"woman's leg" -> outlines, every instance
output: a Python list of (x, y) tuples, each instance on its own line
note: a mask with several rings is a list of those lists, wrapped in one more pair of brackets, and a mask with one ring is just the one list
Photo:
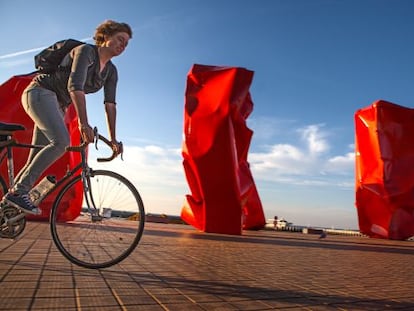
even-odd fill
[(36, 144), (46, 144), (41, 150), (32, 150), (24, 167), (18, 175), (17, 181), (10, 192), (6, 194), (5, 199), (8, 203), (28, 213), (35, 214), (40, 214), (41, 210), (33, 205), (29, 197), (28, 193), (42, 173), (65, 152), (65, 148), (69, 143), (69, 135), (63, 119), (63, 113), (60, 108), (55, 93), (35, 85), (31, 84), (24, 91), (22, 95), (22, 103), (24, 108), (27, 113), (33, 120), (35, 124), (33, 135), (32, 142)]
[[(49, 144), (49, 140), (43, 134), (35, 124), (34, 126), (31, 145), (32, 144), (33, 145), (45, 146)], [(25, 164), (20, 170), (18, 174), (15, 178), (14, 183), (19, 183), (22, 175), (30, 164), (36, 155), (40, 150), (41, 149), (35, 148), (31, 148), (27, 159)]]
[(27, 193), (33, 186), (42, 173), (64, 153), (65, 147), (69, 145), (69, 134), (64, 121), (64, 116), (59, 104), (55, 93), (49, 90), (36, 86), (25, 90), (22, 96), (22, 100), (23, 106), (28, 115), (32, 118), (35, 124), (32, 143), (46, 145), (40, 150), (32, 150), (24, 169), (19, 174), (18, 180), (14, 187), (14, 191), (18, 193)]

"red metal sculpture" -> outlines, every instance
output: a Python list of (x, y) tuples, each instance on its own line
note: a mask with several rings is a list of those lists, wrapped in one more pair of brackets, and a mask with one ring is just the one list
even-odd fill
[(261, 203), (247, 160), (248, 150), (253, 132), (246, 125), (246, 120), (253, 108), (249, 88), (253, 78), (253, 72), (242, 68), (194, 65), (188, 75), (185, 99), (184, 130), (184, 140), (182, 149), (184, 170), (192, 195), (187, 195), (181, 214), (183, 220), (202, 231), (218, 233), (240, 235), (243, 229), (255, 229), (262, 228), (265, 224), (265, 219)]
[(376, 101), (369, 107), (358, 110), (355, 114), (356, 142), (356, 206), (358, 213), (360, 231), (368, 236), (373, 237), (403, 240), (414, 235), (414, 142), (413, 138), (414, 128), (414, 110), (384, 101)]
[[(19, 142), (26, 143), (31, 143), (33, 128), (33, 122), (24, 110), (21, 104), (21, 94), (33, 77), (32, 75), (23, 75), (19, 76), (14, 76), (0, 86), (0, 122), (21, 124), (26, 127), (26, 131), (19, 131), (15, 132), (15, 137)], [(80, 154), (72, 152), (66, 153), (48, 169), (45, 172), (40, 178), (40, 180), (46, 175), (55, 175), (59, 180), (66, 172), (68, 167), (72, 168), (80, 162)], [(66, 212), (62, 220), (71, 220), (77, 217), (80, 213), (83, 197), (81, 188), (80, 191), (74, 192), (72, 200), (62, 203), (67, 205)], [(71, 141), (74, 145), (78, 145), (80, 141), (80, 134), (78, 129), (76, 113), (72, 104), (66, 113), (65, 120), (71, 136)], [(25, 148), (13, 148), (15, 176), (26, 162), (29, 150)], [(58, 191), (55, 191), (41, 203), (42, 214), (38, 216), (28, 216), (32, 219), (48, 220), (51, 207)], [(3, 178), (7, 178), (7, 170), (6, 161), (2, 161), (0, 168), (0, 173)]]

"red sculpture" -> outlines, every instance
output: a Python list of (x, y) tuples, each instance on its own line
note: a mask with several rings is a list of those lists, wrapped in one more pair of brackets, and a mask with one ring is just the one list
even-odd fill
[[(14, 76), (0, 86), (0, 122), (21, 124), (26, 127), (26, 131), (16, 131), (14, 135), (17, 141), (30, 144), (33, 130), (33, 122), (24, 110), (21, 104), (21, 94), (33, 77), (32, 75), (23, 75), (19, 76)], [(71, 168), (77, 165), (80, 161), (80, 153), (70, 152), (65, 154), (48, 169), (44, 173), (39, 180), (40, 180), (46, 175), (54, 175), (59, 179), (64, 176), (68, 167)], [(78, 216), (82, 206), (83, 196), (82, 189), (77, 189), (81, 191), (74, 192), (72, 200), (62, 203), (68, 206), (62, 220), (72, 220)], [(77, 124), (77, 116), (72, 104), (66, 113), (65, 120), (71, 136), (71, 144), (78, 145), (80, 141), (80, 135)], [(39, 206), (42, 210), (42, 214), (38, 216), (27, 216), (31, 219), (48, 220), (51, 208), (58, 191), (55, 191), (44, 200)], [(24, 165), (28, 156), (29, 149), (23, 148), (13, 148), (15, 176)], [(3, 160), (0, 166), (0, 173), (8, 184), (6, 160)]]
[(249, 88), (253, 78), (253, 72), (242, 68), (194, 65), (187, 77), (187, 85), (185, 97), (184, 138), (182, 153), (184, 159), (183, 164), (187, 180), (192, 194), (187, 196), (181, 214), (182, 219), (189, 224), (205, 232), (209, 232), (238, 235), (242, 234), (242, 229), (259, 229), (265, 225), (265, 219), (261, 203), (247, 160), (248, 150), (253, 132), (246, 125), (246, 120), (254, 107), (249, 92)]
[(356, 206), (358, 213), (360, 232), (372, 237), (404, 240), (414, 235), (414, 143), (413, 139), (414, 127), (414, 110), (384, 101), (376, 101), (369, 107), (358, 110), (355, 114), (356, 142)]

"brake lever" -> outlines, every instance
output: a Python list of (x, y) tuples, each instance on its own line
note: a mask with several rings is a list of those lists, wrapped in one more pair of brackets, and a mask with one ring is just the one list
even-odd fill
[(98, 131), (97, 127), (94, 127), (94, 135), (95, 147), (97, 151), (98, 149), (98, 139), (99, 141)]
[(123, 157), (123, 152), (124, 152), (123, 148), (123, 144), (124, 143), (120, 142), (119, 143), (121, 147), (122, 153), (121, 151), (120, 155), (122, 162), (124, 160)]

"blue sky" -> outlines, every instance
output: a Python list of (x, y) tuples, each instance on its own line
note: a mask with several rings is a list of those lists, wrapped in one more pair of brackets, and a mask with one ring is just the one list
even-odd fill
[[(414, 26), (414, 2), (407, 0), (159, 0), (116, 1), (0, 1), (1, 38), (0, 51), (0, 84), (15, 75), (33, 71), (33, 56), (39, 49), (63, 38), (90, 39), (97, 25), (107, 18), (130, 23), (135, 34), (124, 54), (114, 60), (120, 75), (118, 91), (118, 137), (125, 145), (124, 161), (116, 160), (108, 167), (118, 170), (134, 182), (142, 194), (148, 212), (179, 215), (184, 198), (189, 191), (183, 172), (181, 152), (185, 82), (187, 74), (194, 63), (243, 67), (256, 72), (250, 90), (255, 107), (247, 122), (254, 133), (248, 157), (267, 219), (277, 215), (297, 224), (343, 228), (357, 228), (357, 215), (354, 204), (354, 112), (381, 98), (411, 108), (414, 102), (414, 71), (412, 30)], [(106, 133), (101, 93), (88, 95), (88, 111), (90, 122)]]

